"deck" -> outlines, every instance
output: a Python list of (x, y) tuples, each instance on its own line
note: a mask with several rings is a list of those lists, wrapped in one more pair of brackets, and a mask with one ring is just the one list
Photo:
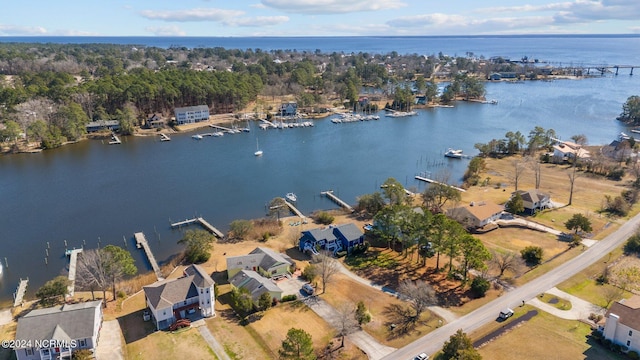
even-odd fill
[(145, 236), (143, 232), (138, 232), (134, 234), (137, 247), (143, 249), (145, 253), (158, 280), (164, 280), (158, 264), (150, 248)]
[(457, 190), (461, 192), (466, 192), (466, 190), (452, 185), (447, 184), (428, 178), (418, 175), (417, 176), (416, 174), (415, 179), (429, 183), (431, 183), (443, 185), (450, 187)]
[(333, 190), (331, 190), (327, 191), (321, 192), (321, 194), (326, 196), (337, 204), (345, 209), (350, 212), (354, 212), (355, 210), (348, 204), (334, 195)]
[(14, 294), (14, 302), (13, 306), (16, 307), (20, 305), (22, 305), (24, 296), (25, 295), (29, 279), (28, 278), (24, 280), (20, 278), (20, 282), (16, 291)]
[(69, 264), (69, 272), (68, 277), (70, 284), (68, 287), (68, 296), (74, 296), (75, 288), (75, 282), (76, 272), (77, 260), (78, 254), (84, 250), (82, 248), (80, 249), (65, 250), (65, 254), (70, 257)]
[(196, 223), (200, 224), (203, 228), (213, 234), (219, 238), (223, 238), (224, 234), (208, 222), (202, 217), (196, 217), (198, 218), (187, 219), (183, 221), (172, 223), (171, 226), (173, 228), (189, 225)]

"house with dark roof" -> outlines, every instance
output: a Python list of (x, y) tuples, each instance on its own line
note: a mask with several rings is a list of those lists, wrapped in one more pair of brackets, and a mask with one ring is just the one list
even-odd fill
[(283, 103), (281, 104), (279, 109), (278, 111), (278, 115), (283, 116), (295, 116), (297, 113), (298, 106), (296, 102), (290, 101), (292, 102)]
[(466, 227), (475, 228), (479, 228), (484, 226), (495, 220), (499, 219), (504, 210), (504, 206), (495, 204), (495, 203), (484, 201), (477, 202), (472, 202), (466, 205), (450, 209), (447, 212), (447, 216), (457, 221)]
[(87, 349), (93, 352), (97, 346), (103, 318), (102, 307), (102, 300), (73, 304), (67, 304), (55, 307), (33, 310), (19, 319), (16, 332), (17, 346), (14, 350), (18, 360), (38, 360), (61, 359), (71, 359), (75, 350)]
[(624, 346), (631, 351), (635, 351), (640, 353), (640, 296), (634, 295), (633, 297), (614, 302), (605, 315), (606, 322), (604, 328), (600, 328), (605, 338), (610, 340), (614, 343)]
[[(533, 214), (538, 211), (543, 210), (550, 207), (551, 203), (550, 199), (550, 195), (542, 192), (537, 189), (527, 190), (529, 191), (519, 190), (517, 191), (523, 199), (523, 203), (525, 211)], [(512, 198), (516, 193), (516, 192), (512, 193)]]
[(227, 274), (229, 279), (242, 270), (249, 270), (254, 271), (265, 277), (269, 278), (285, 276), (291, 273), (291, 269), (295, 264), (291, 258), (285, 254), (279, 253), (265, 247), (257, 247), (248, 254), (239, 256), (226, 257), (227, 267)]
[(234, 287), (248, 290), (255, 306), (257, 307), (259, 298), (265, 293), (269, 293), (271, 299), (281, 301), (283, 290), (276, 285), (273, 280), (264, 277), (255, 271), (249, 270), (241, 270), (228, 280)]
[(349, 254), (355, 246), (364, 242), (364, 235), (360, 229), (353, 223), (348, 223), (335, 226), (334, 225), (324, 228), (316, 228), (303, 232), (299, 242), (299, 250), (304, 252), (308, 251), (312, 253), (316, 254), (318, 248), (335, 253), (339, 251), (347, 251)]
[(214, 302), (215, 302), (214, 285), (215, 283), (208, 273), (198, 265), (193, 264), (185, 269), (182, 277), (176, 279), (160, 281), (148, 286), (143, 287), (144, 292), (147, 305), (158, 330), (167, 328), (176, 321), (197, 312), (204, 317), (210, 317), (215, 315)]
[(120, 124), (118, 120), (100, 120), (96, 121), (92, 121), (86, 124), (85, 126), (88, 133), (96, 132), (102, 130), (108, 130), (115, 131), (119, 130)]

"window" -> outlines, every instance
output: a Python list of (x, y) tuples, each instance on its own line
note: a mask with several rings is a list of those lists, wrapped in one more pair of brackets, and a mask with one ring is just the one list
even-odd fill
[(27, 349), (25, 349), (26, 355), (30, 356), (33, 355), (33, 349), (29, 348)]
[(626, 343), (627, 348), (629, 345), (630, 347), (630, 343), (631, 343), (629, 339)]
[(632, 336), (632, 330), (629, 330), (629, 331), (628, 335), (631, 336)]
[(203, 289), (200, 289), (200, 294), (203, 294)]
[(83, 339), (79, 341), (79, 343), (81, 347), (84, 347), (88, 346), (86, 345), (86, 341), (87, 340)]
[(185, 305), (187, 305), (187, 301), (185, 299), (184, 304)]
[(210, 302), (209, 298), (208, 300), (207, 298), (207, 304), (211, 303)]

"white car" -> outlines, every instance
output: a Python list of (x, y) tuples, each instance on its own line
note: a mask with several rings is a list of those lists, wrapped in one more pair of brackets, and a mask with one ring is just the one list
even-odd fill
[(425, 360), (429, 359), (429, 356), (425, 353), (421, 353), (417, 355), (414, 359), (415, 360)]

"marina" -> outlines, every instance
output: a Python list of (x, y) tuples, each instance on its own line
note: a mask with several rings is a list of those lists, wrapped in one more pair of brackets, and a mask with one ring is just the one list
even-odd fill
[(69, 267), (68, 278), (70, 282), (68, 289), (67, 295), (73, 297), (75, 292), (75, 285), (76, 271), (78, 255), (84, 250), (81, 248), (79, 249), (73, 249), (65, 251), (65, 255), (69, 257)]
[(158, 281), (164, 280), (164, 278), (157, 262), (151, 250), (147, 240), (143, 232), (135, 232), (134, 236), (136, 243), (136, 247), (143, 249), (152, 268), (155, 274)]
[(219, 238), (223, 238), (224, 234), (208, 222), (202, 217), (198, 217), (170, 224), (172, 228), (177, 228), (183, 226), (191, 225), (196, 223), (200, 225), (206, 230), (213, 234)]
[(329, 191), (324, 191), (320, 194), (324, 195), (330, 199), (343, 208), (351, 213), (355, 211), (353, 207), (352, 207), (347, 203), (339, 198), (335, 195), (334, 194), (333, 190), (327, 190)]

